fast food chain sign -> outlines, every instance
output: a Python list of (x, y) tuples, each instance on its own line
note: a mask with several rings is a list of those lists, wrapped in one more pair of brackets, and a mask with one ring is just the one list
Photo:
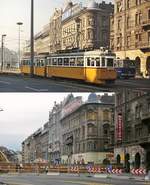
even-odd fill
[(122, 113), (120, 113), (117, 115), (117, 119), (116, 132), (116, 137), (117, 135), (116, 139), (117, 137), (117, 141), (122, 141), (123, 137), (123, 122)]

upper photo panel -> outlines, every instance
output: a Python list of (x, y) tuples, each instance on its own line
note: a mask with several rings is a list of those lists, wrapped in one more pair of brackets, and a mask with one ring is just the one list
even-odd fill
[(114, 92), (125, 88), (146, 91), (150, 91), (150, 2), (145, 0), (77, 0), (43, 0), (0, 0), (0, 88), (0, 92), (98, 92), (105, 91)]

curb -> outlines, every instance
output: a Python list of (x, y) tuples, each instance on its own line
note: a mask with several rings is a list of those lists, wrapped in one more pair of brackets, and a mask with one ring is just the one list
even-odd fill
[(61, 174), (58, 172), (48, 172), (47, 175), (51, 175), (54, 176), (52, 175), (56, 176)]

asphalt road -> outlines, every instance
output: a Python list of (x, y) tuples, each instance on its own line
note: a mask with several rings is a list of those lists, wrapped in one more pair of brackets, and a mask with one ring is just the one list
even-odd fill
[(81, 82), (77, 81), (60, 79), (49, 79), (41, 78), (35, 77), (37, 78), (31, 78), (26, 76), (16, 75), (11, 75), (1, 74), (0, 77), (0, 92), (102, 92), (107, 91), (112, 92), (117, 91), (121, 89), (127, 88), (137, 90), (149, 91), (150, 93), (150, 79), (133, 79), (127, 80), (121, 79), (123, 80), (117, 80), (115, 84), (103, 85), (104, 86), (98, 85), (94, 85)]
[(0, 182), (6, 183), (10, 185), (135, 185), (133, 184), (142, 185), (149, 185), (150, 183), (148, 182), (132, 180), (114, 179), (105, 179), (86, 177), (85, 176), (77, 177), (68, 175), (52, 176), (42, 175), (36, 176), (38, 175), (33, 175), (27, 174), (29, 175), (21, 174), (19, 175), (1, 175), (0, 178)]

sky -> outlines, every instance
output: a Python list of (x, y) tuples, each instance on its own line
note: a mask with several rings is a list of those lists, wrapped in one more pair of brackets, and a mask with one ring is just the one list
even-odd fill
[[(69, 93), (0, 93), (0, 109), (2, 109), (5, 111), (0, 111), (0, 146), (5, 146), (11, 149), (18, 150), (20, 150), (22, 141), (29, 136), (38, 129), (42, 127), (48, 120), (49, 112), (52, 108), (54, 104), (54, 102), (60, 103)], [(88, 97), (89, 93), (73, 93), (75, 97), (76, 96), (83, 96), (83, 101), (86, 101)]]
[[(23, 46), (25, 43), (25, 41), (29, 40), (30, 36), (30, 4), (31, 0), (0, 0), (0, 35), (5, 34), (7, 35), (5, 42), (6, 46), (7, 47), (16, 51), (18, 50), (18, 27), (16, 23), (19, 22), (23, 22), (23, 25), (21, 29), (21, 45)], [(64, 7), (67, 0), (34, 0), (35, 6), (34, 4), (35, 10), (35, 33), (36, 33), (42, 30), (43, 26), (49, 23), (49, 19), (50, 17), (53, 13), (55, 8), (60, 8)], [(81, 2), (84, 4), (91, 0), (72, 0), (75, 2)], [(106, 0), (106, 2), (110, 2), (114, 0)], [(98, 0), (96, 1), (100, 2), (103, 0)]]

